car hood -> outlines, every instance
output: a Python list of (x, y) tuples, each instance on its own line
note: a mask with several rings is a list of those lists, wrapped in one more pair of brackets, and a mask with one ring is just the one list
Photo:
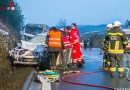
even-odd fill
[(37, 45), (36, 43), (29, 42), (22, 40), (21, 39), (22, 47), (22, 48), (27, 49), (31, 51), (34, 51), (36, 49)]

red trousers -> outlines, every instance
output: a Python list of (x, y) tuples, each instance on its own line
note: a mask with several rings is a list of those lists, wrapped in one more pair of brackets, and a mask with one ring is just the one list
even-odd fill
[(73, 45), (73, 49), (72, 56), (74, 65), (75, 64), (77, 64), (77, 61), (81, 63), (82, 63), (83, 59), (83, 55), (81, 49), (79, 41), (78, 43), (77, 43)]

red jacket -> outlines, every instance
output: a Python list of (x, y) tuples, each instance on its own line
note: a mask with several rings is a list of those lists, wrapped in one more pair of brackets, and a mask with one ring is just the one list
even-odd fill
[(66, 32), (65, 28), (63, 32), (62, 30), (62, 39), (64, 46), (63, 44), (64, 48), (71, 48), (72, 46), (69, 39), (69, 34), (66, 34), (67, 30)]
[(79, 43), (79, 36), (76, 34), (78, 33), (73, 30), (71, 30), (70, 32), (69, 30), (70, 40), (71, 44)]
[(62, 35), (63, 45), (64, 43), (64, 48), (71, 48), (72, 46), (67, 36), (66, 35)]
[(70, 40), (70, 41), (73, 46), (72, 55), (74, 65), (75, 64), (77, 64), (77, 61), (81, 63), (82, 63), (83, 55), (81, 50), (79, 37), (78, 33), (76, 29), (74, 31), (74, 29), (70, 31), (69, 30)]
[(77, 29), (76, 27), (71, 30), (75, 32), (75, 36), (77, 36), (77, 38), (80, 38), (79, 33), (78, 27)]

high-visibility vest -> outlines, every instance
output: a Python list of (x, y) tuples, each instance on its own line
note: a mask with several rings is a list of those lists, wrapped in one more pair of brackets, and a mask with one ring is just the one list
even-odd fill
[(61, 41), (61, 31), (56, 31), (53, 30), (49, 31), (49, 39), (48, 46), (53, 47), (57, 47), (62, 48)]
[(62, 35), (63, 45), (64, 43), (64, 48), (71, 48), (72, 46), (69, 40), (68, 35)]

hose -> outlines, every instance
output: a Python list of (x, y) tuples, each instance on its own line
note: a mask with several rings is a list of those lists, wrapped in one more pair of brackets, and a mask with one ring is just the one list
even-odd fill
[(130, 63), (129, 58), (127, 51), (125, 51), (127, 60), (126, 61), (126, 66), (128, 70), (126, 73), (126, 78), (129, 82), (130, 80), (129, 76), (130, 70), (130, 68), (129, 61)]
[(127, 60), (126, 61), (126, 67), (129, 68), (130, 67), (129, 63), (130, 61), (129, 62), (129, 57), (127, 51), (125, 51)]
[(130, 71), (129, 73), (130, 69), (129, 68), (126, 74), (126, 78), (129, 82), (130, 81), (130, 77), (129, 79), (130, 76), (129, 75)]
[(107, 86), (103, 86), (95, 84), (91, 84), (79, 82), (72, 81), (70, 80), (66, 80), (67, 78), (81, 75), (86, 74), (93, 74), (98, 73), (103, 71), (97, 71), (95, 72), (81, 72), (69, 75), (65, 76), (62, 77), (61, 80), (67, 83), (69, 83), (79, 85), (89, 86), (94, 87), (103, 88), (111, 90), (114, 90), (114, 88)]
[[(73, 74), (72, 74), (65, 76), (62, 77), (61, 80), (67, 83), (69, 83), (79, 85), (89, 86), (94, 87), (102, 88), (107, 89), (114, 90), (114, 88), (108, 86), (104, 86), (95, 84), (91, 84), (79, 82), (72, 81), (70, 80), (65, 80), (68, 78), (81, 75), (86, 74), (93, 74), (98, 73), (103, 71), (97, 71), (95, 72), (81, 72)], [(126, 51), (126, 59), (127, 57), (126, 65), (128, 69), (127, 73), (126, 74), (126, 78), (129, 82), (130, 81), (129, 74), (130, 70), (129, 61), (128, 53)]]

